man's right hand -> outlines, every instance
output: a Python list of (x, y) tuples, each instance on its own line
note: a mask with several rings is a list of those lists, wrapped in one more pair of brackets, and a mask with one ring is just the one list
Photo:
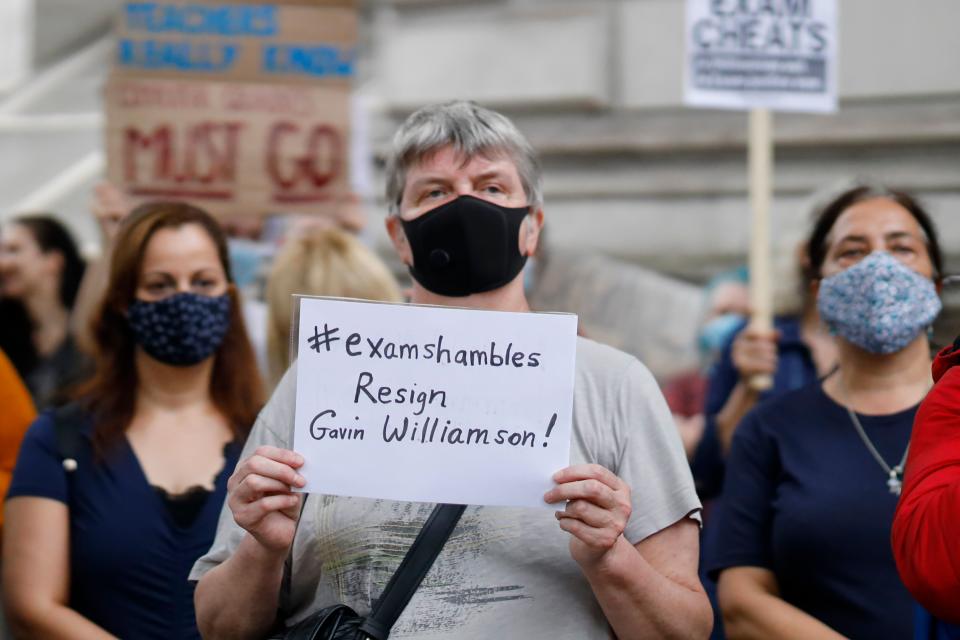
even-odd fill
[(731, 354), (733, 363), (739, 373), (741, 380), (748, 381), (756, 375), (774, 375), (778, 364), (777, 344), (780, 332), (772, 331), (763, 331), (749, 326), (738, 334), (733, 343)]
[(247, 531), (266, 549), (277, 552), (286, 552), (293, 540), (299, 515), (300, 495), (292, 492), (291, 487), (302, 488), (307, 481), (296, 471), (305, 463), (303, 457), (295, 452), (270, 446), (261, 446), (249, 457), (240, 462), (228, 482), (228, 504), (238, 525)]

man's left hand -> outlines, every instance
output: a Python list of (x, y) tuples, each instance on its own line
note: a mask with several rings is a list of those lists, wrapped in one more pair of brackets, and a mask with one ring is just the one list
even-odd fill
[(556, 512), (560, 528), (571, 534), (570, 550), (573, 558), (582, 566), (594, 564), (602, 560), (606, 554), (612, 550), (622, 535), (632, 510), (630, 487), (611, 471), (598, 464), (583, 464), (568, 467), (556, 473), (553, 478), (557, 485), (543, 496), (546, 503), (568, 501), (564, 510)]

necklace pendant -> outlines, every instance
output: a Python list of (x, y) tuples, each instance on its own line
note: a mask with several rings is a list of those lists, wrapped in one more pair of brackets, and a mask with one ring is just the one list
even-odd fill
[(887, 484), (890, 493), (897, 496), (901, 496), (902, 482), (897, 471), (898, 470), (891, 470)]

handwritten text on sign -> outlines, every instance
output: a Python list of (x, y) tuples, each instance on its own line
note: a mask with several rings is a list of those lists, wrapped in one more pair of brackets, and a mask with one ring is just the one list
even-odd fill
[(303, 298), (300, 303), (294, 448), (308, 460), (301, 471), (307, 479), (306, 492), (415, 501), (514, 506), (546, 507), (541, 497), (552, 486), (551, 475), (569, 464), (569, 453), (576, 340), (576, 316), (560, 314), (511, 313)]
[(685, 78), (685, 102), (689, 105), (738, 109), (761, 108), (794, 111), (832, 111), (836, 109), (836, 0), (687, 0), (686, 18), (687, 62)]
[(266, 213), (290, 211), (305, 213), (334, 213), (348, 188), (349, 91), (346, 87), (214, 82), (187, 80), (112, 77), (106, 88), (108, 174), (113, 182), (123, 186), (133, 198), (169, 198), (190, 200), (216, 213)]

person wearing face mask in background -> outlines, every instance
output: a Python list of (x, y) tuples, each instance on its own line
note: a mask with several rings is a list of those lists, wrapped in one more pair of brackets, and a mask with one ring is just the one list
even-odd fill
[(227, 235), (230, 262), (235, 284), (242, 296), (244, 319), (262, 376), (273, 387), (286, 368), (278, 373), (274, 370), (275, 345), (270, 343), (274, 329), (268, 301), (267, 283), (274, 259), (287, 243), (321, 230), (338, 229), (346, 233), (359, 234), (367, 223), (360, 196), (351, 192), (325, 215), (304, 214), (241, 215), (220, 218)]
[(269, 375), (269, 360), (267, 342), (268, 310), (263, 294), (267, 268), (275, 252), (275, 247), (270, 243), (243, 237), (228, 237), (228, 252), (235, 285), (242, 298), (242, 314), (262, 378), (267, 379)]
[(758, 405), (738, 426), (729, 458), (722, 502), (714, 520), (719, 533), (707, 552), (709, 572), (719, 576), (719, 600), (729, 638), (910, 638), (914, 603), (898, 576), (889, 542), (914, 416), (931, 383), (928, 330), (941, 308), (938, 292), (942, 261), (938, 237), (928, 214), (907, 193), (861, 185), (842, 193), (821, 211), (806, 247), (820, 316), (835, 336), (839, 368), (825, 379)]
[[(709, 376), (716, 367), (718, 358), (735, 334), (743, 328), (749, 309), (748, 273), (745, 266), (735, 270), (717, 275), (705, 286), (706, 318), (697, 338), (701, 367), (667, 383), (664, 388), (665, 399), (670, 407), (682, 439), (688, 460), (692, 463), (705, 432), (708, 417), (704, 413)], [(701, 538), (700, 578), (714, 608), (714, 628), (710, 638), (722, 638), (722, 622), (717, 611), (716, 600), (716, 585), (703, 571), (703, 547), (712, 532), (710, 522), (711, 503), (704, 500), (704, 526)]]
[(261, 385), (228, 265), (226, 240), (218, 225), (207, 213), (184, 203), (142, 204), (123, 222), (115, 242), (106, 290), (92, 333), (97, 349), (95, 375), (79, 393), (78, 400), (60, 411), (42, 413), (24, 438), (5, 507), (3, 589), (8, 620), (17, 638), (198, 638), (193, 607), (193, 588), (186, 578), (192, 563), (210, 547), (230, 474), (261, 403)]
[[(396, 624), (392, 638), (609, 638), (612, 632), (620, 637), (703, 638), (710, 633), (710, 605), (697, 579), (698, 503), (677, 432), (651, 373), (633, 357), (584, 339), (578, 338), (570, 466), (553, 475), (554, 486), (543, 498), (560, 511), (470, 506)], [(432, 509), (429, 504), (311, 494), (300, 514), (300, 497), (289, 489), (303, 486), (302, 457), (290, 450), (296, 387), (295, 369), (289, 370), (258, 419), (237, 469), (214, 546), (194, 567), (198, 620), (206, 638), (264, 638), (278, 619), (289, 625), (339, 601), (366, 615), (409, 544)], [(414, 277), (412, 303), (527, 313), (522, 271), (526, 258), (535, 251), (544, 218), (539, 167), (533, 149), (508, 118), (467, 101), (424, 107), (410, 116), (395, 136), (387, 171), (388, 231), (398, 253)], [(288, 607), (279, 611), (284, 561), (292, 553)]]
[(704, 316), (702, 325), (697, 336), (697, 344), (700, 362), (698, 368), (676, 376), (663, 385), (664, 396), (677, 424), (687, 457), (691, 459), (702, 436), (705, 425), (704, 407), (707, 387), (707, 375), (723, 347), (742, 325), (749, 310), (749, 297), (746, 268), (743, 267), (714, 276), (704, 287)]
[[(773, 333), (765, 333), (750, 327), (747, 320), (749, 309), (727, 335), (708, 373), (704, 406), (705, 425), (691, 460), (691, 466), (699, 495), (705, 502), (718, 498), (723, 482), (726, 460), (734, 433), (744, 415), (759, 402), (802, 387), (828, 374), (836, 366), (836, 355), (833, 341), (820, 319), (814, 298), (806, 287), (794, 286), (802, 272), (804, 281), (811, 280), (802, 247), (781, 278), (788, 283), (779, 296)], [(750, 379), (757, 374), (773, 376), (773, 386), (761, 393), (750, 387)]]

